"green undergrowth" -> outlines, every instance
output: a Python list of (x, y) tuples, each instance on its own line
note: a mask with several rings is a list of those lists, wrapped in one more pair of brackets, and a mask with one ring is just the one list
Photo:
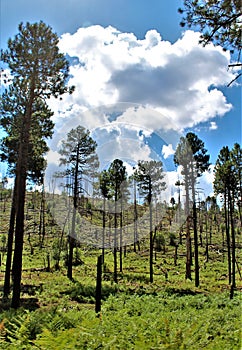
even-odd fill
[(199, 293), (180, 293), (176, 290), (170, 288), (165, 292), (160, 292), (155, 295), (149, 294), (140, 295), (136, 294), (131, 295), (124, 292), (112, 294), (102, 303), (102, 311), (98, 318), (91, 307), (83, 307), (79, 304), (72, 306), (62, 300), (59, 304), (49, 308), (40, 308), (30, 312), (23, 309), (16, 311), (11, 310), (3, 312), (0, 330), (1, 334), (0, 348), (5, 349), (44, 349), (48, 350), (55, 349), (138, 349), (209, 349), (213, 350), (240, 349), (240, 299), (238, 293), (233, 300), (229, 300), (227, 294), (206, 295)]
[[(154, 282), (149, 284), (149, 272), (145, 250), (135, 253), (129, 250), (123, 260), (123, 272), (118, 274), (118, 283), (113, 282), (113, 256), (111, 252), (106, 252), (102, 286), (102, 311), (98, 318), (94, 311), (96, 264), (100, 251), (85, 249), (80, 252), (82, 264), (73, 268), (73, 282), (66, 277), (66, 268), (62, 263), (59, 270), (55, 270), (52, 265), (50, 272), (41, 269), (42, 249), (36, 249), (33, 260), (26, 255), (22, 281), (21, 308), (17, 311), (9, 309), (10, 299), (1, 302), (0, 329), (0, 349), (102, 349), (175, 349), (208, 349), (215, 350), (240, 349), (241, 336), (240, 297), (238, 290), (233, 300), (229, 300), (229, 289), (226, 271), (226, 263), (217, 258), (216, 263), (212, 259), (208, 262), (200, 258), (200, 288), (194, 287), (194, 281), (184, 280), (185, 262), (183, 255), (179, 257), (175, 267), (171, 249), (164, 254), (158, 253), (154, 264)], [(37, 262), (37, 271), (33, 268)]]
[[(169, 232), (162, 232), (165, 246), (154, 254), (154, 283), (149, 283), (149, 236), (141, 242), (141, 249), (135, 253), (132, 246), (127, 247), (126, 253), (122, 257), (123, 270), (118, 272), (118, 283), (114, 283), (113, 274), (113, 254), (111, 250), (106, 250), (102, 278), (102, 310), (98, 318), (95, 312), (96, 271), (97, 258), (102, 252), (89, 246), (80, 245), (74, 252), (74, 257), (79, 257), (73, 268), (73, 280), (71, 281), (66, 277), (67, 271), (65, 263), (66, 251), (64, 243), (60, 256), (58, 269), (56, 266), (56, 259), (61, 232), (52, 222), (51, 217), (46, 216), (46, 236), (41, 246), (36, 224), (39, 213), (32, 212), (29, 208), (26, 233), (24, 240), (23, 265), (21, 297), (21, 308), (17, 310), (11, 309), (11, 294), (9, 299), (0, 299), (0, 349), (13, 350), (29, 349), (58, 350), (84, 349), (89, 350), (99, 349), (116, 350), (132, 349), (143, 350), (169, 349), (174, 350), (184, 349), (193, 350), (239, 350), (241, 346), (241, 302), (239, 287), (241, 283), (240, 274), (236, 274), (236, 289), (234, 299), (230, 301), (230, 287), (228, 283), (227, 253), (223, 249), (221, 233), (214, 233), (209, 248), (209, 258), (205, 253), (205, 246), (199, 246), (200, 285), (197, 289), (194, 285), (194, 264), (192, 268), (192, 281), (185, 279), (185, 256), (186, 248), (185, 239), (178, 247), (177, 262), (174, 261), (175, 247), (171, 245)], [(6, 249), (8, 218), (7, 212), (0, 212), (0, 218), (3, 222), (0, 240), (1, 256), (1, 272), (0, 291), (2, 292), (6, 258)], [(239, 248), (236, 252), (238, 266), (240, 266)], [(10, 201), (6, 210), (10, 211)], [(239, 243), (240, 236), (236, 239)], [(120, 257), (118, 252), (118, 263)]]

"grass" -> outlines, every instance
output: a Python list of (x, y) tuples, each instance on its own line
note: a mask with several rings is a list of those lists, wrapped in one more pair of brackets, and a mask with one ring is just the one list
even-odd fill
[[(30, 232), (31, 245), (28, 241), (28, 232), (25, 236), (22, 279), (21, 308), (17, 310), (10, 309), (10, 300), (0, 300), (0, 349), (108, 349), (112, 350), (119, 349), (148, 349), (185, 349), (238, 350), (241, 345), (241, 302), (239, 289), (240, 283), (239, 274), (236, 278), (237, 288), (233, 301), (229, 299), (229, 288), (227, 274), (227, 258), (211, 246), (209, 252), (209, 262), (205, 258), (205, 247), (199, 247), (200, 279), (200, 286), (196, 288), (193, 281), (185, 280), (185, 242), (179, 246), (177, 265), (174, 264), (174, 247), (169, 245), (169, 234), (163, 233), (167, 243), (165, 252), (157, 252), (154, 264), (154, 283), (149, 283), (148, 239), (142, 242), (140, 252), (134, 253), (132, 247), (127, 247), (127, 252), (123, 260), (123, 271), (118, 274), (118, 285), (113, 280), (113, 253), (107, 249), (105, 256), (105, 270), (103, 274), (102, 295), (102, 311), (98, 318), (94, 311), (95, 293), (96, 264), (100, 250), (85, 246), (78, 248), (81, 264), (73, 267), (74, 281), (67, 280), (64, 259), (66, 252), (62, 252), (59, 270), (55, 270), (53, 244), (60, 234), (48, 217), (46, 223), (46, 237), (43, 248), (39, 246), (38, 233)], [(7, 221), (10, 205), (10, 200), (5, 212), (0, 212), (5, 232), (7, 232)], [(4, 275), (6, 253), (2, 253), (1, 277)], [(51, 270), (47, 273), (47, 251), (50, 255)], [(213, 235), (213, 241), (221, 245), (221, 236)], [(30, 217), (28, 224), (32, 227), (33, 217)], [(7, 234), (1, 230), (1, 238)], [(0, 288), (4, 285), (1, 279)], [(7, 241), (3, 239), (1, 244)]]

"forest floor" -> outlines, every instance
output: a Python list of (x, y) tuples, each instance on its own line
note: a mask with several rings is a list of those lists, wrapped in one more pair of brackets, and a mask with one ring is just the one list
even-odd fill
[[(55, 269), (55, 254), (54, 243), (56, 238), (50, 234), (46, 235), (43, 246), (40, 248), (38, 235), (25, 236), (23, 260), (21, 307), (17, 310), (10, 309), (11, 299), (0, 299), (0, 349), (64, 349), (105, 349), (116, 350), (133, 349), (142, 350), (169, 349), (173, 350), (184, 349), (237, 350), (241, 349), (241, 280), (238, 272), (236, 276), (237, 287), (234, 294), (234, 298), (230, 300), (230, 288), (228, 281), (226, 252), (220, 251), (215, 247), (221, 239), (215, 231), (212, 237), (213, 244), (209, 244), (209, 260), (206, 259), (204, 247), (199, 247), (200, 287), (194, 287), (194, 266), (192, 266), (192, 281), (185, 279), (185, 241), (178, 249), (178, 257), (176, 265), (174, 259), (174, 247), (168, 244), (163, 252), (157, 252), (154, 261), (154, 283), (149, 283), (149, 262), (148, 239), (143, 241), (140, 251), (134, 252), (131, 246), (127, 247), (127, 251), (123, 259), (123, 271), (118, 273), (118, 284), (113, 281), (113, 253), (106, 249), (104, 269), (102, 276), (102, 303), (100, 315), (95, 314), (95, 303), (97, 260), (102, 251), (86, 246), (80, 246), (74, 254), (73, 281), (66, 278), (67, 270), (64, 263), (64, 252), (60, 262), (60, 269)], [(2, 248), (0, 274), (0, 293), (3, 289), (6, 254)], [(1, 216), (2, 223), (1, 240), (2, 247), (6, 242), (6, 232), (7, 212)], [(239, 267), (239, 253), (237, 255)]]

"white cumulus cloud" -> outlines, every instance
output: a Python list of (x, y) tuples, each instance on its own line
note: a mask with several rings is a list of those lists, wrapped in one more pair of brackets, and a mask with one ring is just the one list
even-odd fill
[[(147, 32), (144, 39), (139, 39), (132, 33), (123, 33), (110, 26), (105, 28), (99, 25), (84, 28), (79, 28), (75, 34), (65, 33), (60, 39), (60, 50), (69, 56), (71, 60), (70, 72), (71, 76), (69, 83), (76, 86), (75, 92), (70, 96), (65, 96), (61, 104), (55, 100), (51, 100), (51, 106), (55, 111), (55, 118), (72, 118), (87, 109), (109, 104), (124, 102), (140, 104), (155, 109), (170, 118), (178, 128), (191, 127), (201, 122), (208, 121), (218, 115), (222, 116), (232, 108), (218, 87), (225, 85), (233, 78), (233, 74), (226, 69), (230, 58), (228, 53), (223, 52), (221, 48), (210, 45), (203, 47), (198, 44), (199, 34), (192, 31), (186, 31), (181, 38), (173, 44), (162, 39), (161, 34), (154, 29)], [(82, 121), (87, 126), (98, 124), (101, 116)], [(156, 118), (150, 118), (149, 125), (154, 131), (159, 127)]]
[(217, 122), (211, 121), (210, 124), (209, 130), (216, 130), (218, 127), (216, 123)]
[(167, 145), (169, 146), (163, 145), (162, 149), (162, 153), (165, 159), (174, 154), (175, 153), (175, 149), (174, 151), (172, 144)]
[[(137, 38), (134, 33), (124, 33), (111, 26), (105, 28), (99, 25), (95, 25), (85, 28), (80, 28), (73, 34), (67, 33), (61, 36), (59, 44), (60, 50), (67, 55), (70, 60), (70, 75), (69, 84), (77, 87), (72, 95), (65, 95), (61, 102), (55, 99), (50, 99), (50, 106), (54, 112), (54, 120), (56, 124), (56, 131), (50, 145), (53, 152), (49, 154), (51, 163), (56, 163), (56, 152), (60, 140), (64, 138), (70, 129), (80, 125), (90, 130), (97, 140), (99, 156), (103, 168), (115, 158), (121, 158), (129, 164), (141, 159), (149, 160), (158, 154), (168, 161), (176, 148), (179, 137), (178, 133), (185, 128), (191, 128), (202, 122), (210, 122), (210, 129), (214, 130), (217, 126), (212, 119), (217, 116), (224, 116), (232, 107), (220, 89), (233, 79), (235, 74), (226, 69), (230, 59), (229, 53), (211, 44), (205, 47), (199, 44), (199, 34), (192, 31), (186, 31), (179, 40), (174, 43), (161, 39), (163, 34), (154, 29), (147, 32), (143, 39)], [(154, 144), (160, 139), (159, 150)]]

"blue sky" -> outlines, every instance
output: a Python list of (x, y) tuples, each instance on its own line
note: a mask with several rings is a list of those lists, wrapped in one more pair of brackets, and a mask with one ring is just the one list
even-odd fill
[[(183, 5), (181, 0), (172, 0), (65, 0), (1, 0), (1, 47), (6, 48), (8, 38), (16, 34), (19, 22), (33, 22), (41, 20), (50, 25), (61, 38), (60, 49), (71, 57), (77, 57), (77, 65), (72, 69), (73, 81), (77, 86), (76, 101), (74, 97), (65, 99), (63, 107), (57, 106), (53, 100), (51, 107), (54, 109), (57, 129), (87, 109), (107, 104), (109, 100), (113, 104), (124, 102), (147, 105), (149, 109), (164, 115), (184, 131), (193, 131), (205, 142), (205, 146), (211, 155), (211, 162), (215, 162), (220, 149), (225, 145), (232, 147), (235, 142), (241, 142), (241, 88), (234, 84), (230, 89), (225, 86), (233, 76), (231, 72), (227, 72), (226, 65), (229, 61), (228, 56), (213, 48), (202, 49), (197, 46), (195, 33), (185, 34), (179, 24), (181, 17), (176, 10)], [(139, 116), (135, 122), (150, 130), (149, 138), (152, 133), (161, 133), (162, 128), (154, 126), (159, 124), (159, 119), (150, 112), (149, 117)], [(91, 130), (95, 127), (95, 116), (81, 117), (81, 122)], [(118, 118), (124, 123), (131, 122), (131, 116), (127, 113), (126, 117)], [(99, 65), (100, 79), (91, 67)], [(80, 67), (83, 62), (86, 66), (85, 73)], [(148, 123), (146, 118), (153, 118), (154, 123)], [(160, 65), (155, 53), (164, 62)], [(117, 123), (113, 127), (109, 134), (117, 129)], [(104, 51), (102, 43), (107, 46)], [(100, 127), (100, 119), (96, 127)], [(147, 55), (142, 59), (141, 54)], [(102, 123), (107, 122), (104, 117)]]
[(7, 38), (16, 33), (18, 23), (22, 21), (38, 21), (41, 19), (48, 24), (60, 35), (66, 32), (74, 33), (80, 26), (86, 26), (96, 24), (100, 24), (104, 26), (111, 25), (122, 31), (134, 32), (139, 38), (143, 37), (147, 30), (155, 28), (161, 31), (165, 39), (176, 40), (180, 35), (181, 31), (179, 25), (180, 15), (176, 12), (183, 2), (179, 0), (165, 1), (153, 0), (149, 1), (143, 0), (134, 0), (130, 1), (126, 0), (71, 0), (67, 1), (59, 0), (40, 0), (35, 2), (30, 0), (1, 0), (1, 36), (3, 45)]

